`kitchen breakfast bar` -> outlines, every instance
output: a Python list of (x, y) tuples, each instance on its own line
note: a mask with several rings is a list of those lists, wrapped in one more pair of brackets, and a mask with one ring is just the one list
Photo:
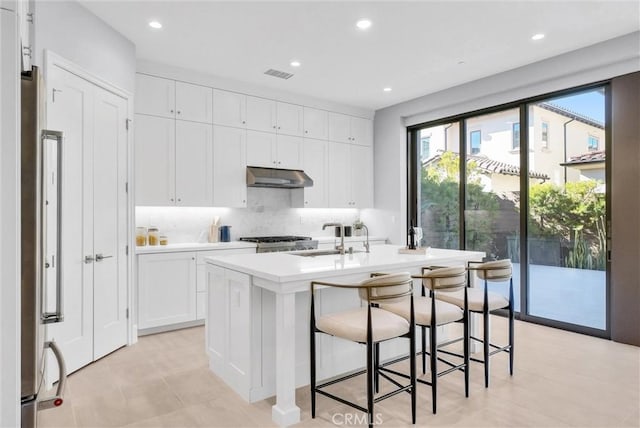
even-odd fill
[[(295, 389), (309, 384), (309, 293), (311, 281), (318, 280), (340, 283), (357, 283), (368, 278), (372, 272), (400, 272), (421, 273), (421, 267), (461, 265), (469, 261), (480, 261), (485, 253), (431, 248), (424, 254), (400, 254), (402, 247), (393, 245), (371, 246), (371, 253), (357, 252), (350, 254), (309, 255), (317, 252), (242, 254), (207, 258), (208, 300), (206, 322), (206, 349), (211, 370), (248, 402), (255, 402), (276, 395), (276, 402), (272, 409), (272, 420), (283, 427), (300, 421), (300, 410), (295, 401)], [(324, 379), (361, 368), (365, 365), (365, 350), (359, 345), (328, 336), (319, 338), (317, 363), (318, 379)], [(325, 288), (316, 293), (316, 314), (327, 313), (359, 306), (359, 299), (356, 290)], [(406, 353), (406, 345), (399, 338), (382, 345), (381, 356), (382, 360)]]

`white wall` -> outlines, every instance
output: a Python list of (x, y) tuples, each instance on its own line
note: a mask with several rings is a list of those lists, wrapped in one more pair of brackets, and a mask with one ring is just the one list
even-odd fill
[[(19, 312), (20, 302), (19, 235), (20, 227), (19, 168), (18, 121), (19, 101), (18, 97), (19, 73), (18, 27), (16, 13), (2, 9), (1, 13), (0, 28), (0, 202), (0, 289), (0, 427), (20, 426), (20, 375), (19, 352), (20, 347)], [(14, 10), (12, 2), (2, 1), (0, 7)]]
[(44, 65), (44, 50), (48, 49), (58, 54), (94, 75), (115, 86), (133, 94), (135, 87), (135, 73), (136, 61), (134, 44), (75, 1), (49, 1), (37, 0), (35, 6), (35, 47), (34, 64), (40, 66)]
[(362, 218), (387, 229), (386, 235), (395, 244), (405, 243), (406, 220), (406, 126), (447, 117), (576, 86), (589, 83), (640, 70), (640, 32), (636, 32), (522, 67), (382, 109), (376, 112), (374, 124), (374, 142), (375, 210)]

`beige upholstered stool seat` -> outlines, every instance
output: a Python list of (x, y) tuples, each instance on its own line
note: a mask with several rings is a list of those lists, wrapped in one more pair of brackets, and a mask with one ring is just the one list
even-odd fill
[[(468, 309), (475, 312), (482, 312), (484, 305), (484, 290), (477, 288), (467, 288), (468, 296)], [(462, 307), (464, 304), (464, 290), (452, 292), (442, 292), (437, 295), (437, 299), (446, 302)], [(509, 306), (509, 300), (500, 294), (493, 292), (488, 292), (488, 310), (491, 311)]]
[[(327, 334), (356, 342), (365, 343), (367, 340), (367, 326), (368, 322), (367, 313), (367, 308), (364, 307), (336, 313), (323, 315), (317, 319), (316, 324), (317, 329)], [(377, 308), (371, 308), (372, 330), (373, 342), (379, 342), (407, 334), (410, 328), (408, 321), (401, 317), (390, 312)]]
[[(436, 300), (436, 325), (443, 325), (463, 319), (464, 314), (462, 309), (452, 304), (442, 301)], [(414, 297), (414, 304), (415, 321), (417, 325), (429, 326), (431, 323), (432, 302), (430, 297)], [(384, 304), (380, 306), (386, 310), (398, 315), (408, 320), (410, 317), (410, 306), (409, 302), (399, 302), (397, 303)]]

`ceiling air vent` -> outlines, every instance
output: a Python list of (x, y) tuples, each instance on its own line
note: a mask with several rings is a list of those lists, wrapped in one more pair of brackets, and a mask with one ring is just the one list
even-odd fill
[(289, 73), (273, 69), (270, 69), (266, 71), (265, 70), (264, 74), (275, 77), (283, 79), (288, 79), (294, 76), (294, 74)]

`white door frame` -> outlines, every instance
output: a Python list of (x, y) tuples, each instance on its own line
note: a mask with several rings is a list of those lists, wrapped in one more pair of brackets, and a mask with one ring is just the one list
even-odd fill
[[(127, 181), (128, 185), (127, 202), (127, 244), (128, 248), (127, 257), (127, 304), (129, 316), (127, 322), (127, 345), (137, 342), (137, 328), (134, 319), (137, 315), (134, 304), (133, 290), (135, 266), (135, 246), (133, 230), (135, 226), (134, 209), (134, 182), (133, 167), (134, 163), (133, 142), (133, 127), (129, 126), (127, 136)], [(127, 99), (127, 114), (130, 119), (134, 110), (134, 99), (133, 94), (95, 75), (74, 63), (49, 50), (44, 50), (44, 72), (45, 82), (49, 82), (49, 71), (56, 66), (122, 98)], [(133, 121), (129, 120), (130, 126)]]

